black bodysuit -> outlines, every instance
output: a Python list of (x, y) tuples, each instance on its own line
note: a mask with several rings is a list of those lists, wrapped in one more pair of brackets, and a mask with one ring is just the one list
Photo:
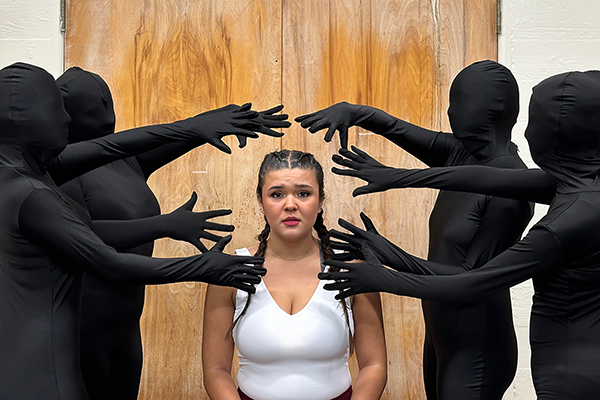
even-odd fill
[[(510, 134), (518, 113), (518, 90), (516, 82), (510, 71), (496, 62), (484, 61), (469, 65), (454, 79), (450, 92), (450, 106), (448, 111), (453, 134), (436, 132), (420, 128), (373, 108), (340, 103), (310, 116), (299, 118), (303, 125), (313, 131), (326, 127), (339, 129), (343, 133), (349, 126), (357, 125), (382, 135), (411, 153), (429, 166), (485, 165), (509, 169), (526, 169), (510, 140)], [(450, 302), (424, 300), (422, 304), (426, 331), (424, 350), (424, 378), (428, 400), (500, 399), (512, 381), (516, 369), (517, 351), (509, 290), (503, 290), (478, 303), (461, 304)], [(532, 215), (532, 207), (525, 202), (468, 193), (440, 191), (429, 221), (430, 233), (428, 260), (455, 266), (451, 273), (458, 273), (478, 268), (516, 242), (520, 237)]]
[[(555, 193), (547, 213), (529, 232), (525, 238), (476, 270), (453, 276), (426, 276), (395, 271), (381, 267), (367, 246), (362, 248), (369, 262), (355, 267), (348, 264), (349, 272), (323, 275), (323, 279), (347, 279), (343, 284), (327, 286), (330, 290), (351, 289), (346, 295), (363, 292), (381, 291), (439, 301), (476, 301), (533, 277), (534, 291), (530, 328), (531, 364), (535, 389), (539, 400), (579, 400), (596, 399), (600, 390), (600, 256), (597, 231), (600, 220), (600, 120), (600, 71), (566, 73), (548, 78), (534, 88), (530, 103), (529, 118), (526, 134), (534, 160), (552, 179), (546, 179), (536, 170), (526, 175), (537, 174), (543, 183), (538, 184), (538, 197), (543, 200), (552, 189), (551, 180), (555, 181)], [(396, 262), (418, 265), (425, 269), (432, 267), (429, 262), (404, 253)], [(514, 187), (505, 180), (507, 194), (514, 193)], [(494, 174), (490, 168), (487, 177), (493, 180)], [(462, 188), (467, 189), (471, 183), (463, 181)]]
[[(60, 191), (47, 173), (48, 167), (65, 147), (70, 119), (64, 109), (60, 92), (52, 76), (40, 68), (18, 62), (0, 71), (0, 214), (0, 339), (0, 399), (17, 399), (79, 400), (87, 398), (80, 371), (79, 358), (79, 336), (81, 301), (84, 271), (96, 274), (104, 279), (142, 284), (155, 284), (186, 281), (202, 281), (252, 290), (249, 285), (259, 281), (257, 274), (262, 274), (261, 268), (247, 267), (244, 263), (260, 263), (260, 258), (237, 257), (223, 254), (224, 241), (207, 253), (187, 258), (158, 259), (132, 254), (121, 254), (105, 244), (90, 229), (91, 222), (83, 209)], [(80, 150), (101, 149), (99, 158), (115, 156), (127, 147), (128, 139), (119, 144), (106, 140), (81, 146)], [(55, 172), (61, 176), (74, 175), (73, 170), (60, 173), (60, 165), (78, 166), (76, 151), (70, 150), (73, 156), (54, 163)], [(95, 162), (92, 151), (83, 156), (88, 162), (83, 163), (86, 168)]]
[[(178, 130), (185, 134), (183, 138), (176, 138), (152, 150), (112, 162), (73, 179), (59, 188), (88, 211), (92, 221), (92, 229), (107, 243), (123, 252), (152, 256), (153, 240), (162, 237), (187, 238), (183, 222), (166, 224), (165, 219), (149, 218), (160, 215), (159, 203), (146, 182), (154, 171), (187, 152), (206, 143), (200, 131), (210, 129), (210, 123), (220, 111), (240, 108), (233, 105), (215, 110), (173, 123), (137, 128), (155, 133), (162, 131), (169, 137), (169, 130)], [(90, 399), (137, 399), (142, 365), (142, 347), (139, 320), (143, 310), (145, 287), (141, 285), (111, 282), (89, 274), (85, 281), (83, 296), (81, 347), (82, 373)], [(57, 79), (64, 101), (65, 108), (72, 120), (69, 129), (69, 142), (78, 143), (104, 137), (113, 133), (115, 122), (112, 98), (108, 85), (100, 76), (73, 66)], [(279, 106), (266, 112), (259, 113), (257, 119), (265, 125), (258, 131), (280, 137), (282, 133), (270, 130), (269, 127), (287, 127), (286, 115), (274, 116), (270, 113), (283, 107)], [(134, 229), (130, 221), (145, 219), (144, 229)], [(202, 229), (197, 218), (186, 223), (197, 231)], [(208, 222), (204, 224), (210, 229), (222, 229), (226, 226)], [(203, 231), (204, 238), (219, 239), (214, 235)], [(197, 240), (193, 244), (202, 249), (202, 244)]]
[[(144, 285), (111, 282), (89, 274), (85, 280), (83, 295), (81, 337), (81, 364), (83, 377), (90, 399), (137, 399), (142, 363), (142, 347), (139, 320), (143, 309), (145, 289)], [(160, 215), (160, 207), (146, 180), (154, 170), (203, 143), (189, 140), (164, 145), (153, 151), (116, 161), (93, 170), (62, 185), (61, 190), (85, 208), (96, 223), (96, 231), (104, 240), (108, 241), (101, 229), (97, 229), (100, 220), (130, 220)], [(62, 93), (66, 110), (72, 119), (69, 131), (69, 141), (74, 143), (97, 138), (113, 133), (115, 119), (109, 87), (99, 76), (75, 67), (66, 71), (57, 81)], [(123, 252), (152, 256), (154, 242), (150, 241), (133, 248), (117, 249)]]

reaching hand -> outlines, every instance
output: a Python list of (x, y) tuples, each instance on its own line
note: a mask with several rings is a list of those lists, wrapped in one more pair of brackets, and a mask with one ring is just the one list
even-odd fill
[(344, 166), (351, 169), (340, 169), (336, 167), (332, 167), (332, 172), (338, 175), (349, 176), (359, 178), (368, 182), (367, 185), (356, 188), (352, 194), (355, 197), (359, 195), (385, 191), (393, 187), (392, 184), (397, 178), (396, 173), (398, 169), (386, 166), (382, 164), (365, 152), (351, 145), (352, 151), (345, 149), (339, 149), (341, 156), (336, 154), (332, 155), (332, 160), (337, 164)]
[(340, 226), (351, 232), (345, 233), (334, 230), (330, 230), (330, 236), (340, 241), (330, 241), (335, 244), (335, 248), (344, 250), (347, 252), (331, 258), (334, 260), (345, 261), (365, 259), (365, 255), (362, 252), (363, 245), (367, 245), (378, 259), (386, 266), (400, 272), (404, 272), (421, 275), (450, 275), (465, 272), (459, 267), (423, 260), (408, 253), (401, 248), (390, 241), (379, 233), (372, 222), (365, 214), (361, 212), (360, 217), (365, 227), (365, 231), (342, 219), (337, 220)]
[(167, 223), (167, 236), (173, 239), (187, 241), (203, 252), (209, 251), (200, 240), (202, 238), (216, 242), (220, 240), (222, 237), (206, 231), (207, 230), (214, 230), (226, 232), (231, 232), (235, 229), (233, 225), (210, 222), (208, 220), (216, 217), (228, 215), (233, 212), (228, 209), (214, 210), (202, 212), (192, 212), (193, 208), (197, 200), (197, 195), (194, 191), (189, 200), (179, 208), (164, 216)]
[[(364, 260), (364, 257), (360, 251), (360, 248), (357, 248), (349, 243), (341, 241), (330, 240), (330, 245), (332, 249), (337, 250), (341, 250), (341, 253), (336, 253), (332, 254), (331, 259), (334, 260), (341, 261)], [(338, 232), (334, 230), (330, 230), (330, 235), (334, 232)]]
[(360, 115), (356, 115), (357, 106), (346, 102), (340, 102), (322, 110), (309, 114), (296, 117), (295, 121), (300, 123), (303, 128), (308, 129), (311, 133), (315, 133), (323, 129), (328, 128), (324, 138), (325, 142), (330, 142), (335, 134), (336, 130), (340, 132), (340, 143), (342, 148), (346, 149), (348, 145), (348, 128), (355, 125), (356, 118), (360, 119)]
[(323, 272), (318, 274), (319, 279), (324, 280), (332, 280), (337, 282), (324, 284), (324, 289), (334, 291), (341, 291), (334, 297), (339, 300), (357, 294), (375, 292), (391, 292), (392, 282), (397, 278), (393, 275), (397, 272), (384, 267), (379, 261), (368, 245), (363, 243), (360, 251), (364, 254), (366, 262), (358, 263), (354, 263), (331, 260), (325, 261), (325, 264), (341, 270), (338, 272)]
[[(279, 105), (270, 109), (259, 112), (256, 121), (261, 123), (261, 128), (254, 130), (257, 132), (274, 137), (281, 137), (285, 134), (271, 128), (289, 128), (292, 124), (287, 120), (289, 116), (286, 114), (275, 114), (281, 111), (284, 107), (283, 105)], [(238, 136), (239, 148), (245, 147), (247, 143), (247, 137), (243, 136)]]
[(343, 244), (350, 253), (356, 259), (364, 259), (361, 249), (363, 244), (367, 244), (378, 259), (384, 264), (393, 268), (404, 259), (404, 251), (400, 248), (378, 233), (373, 223), (365, 213), (361, 212), (360, 217), (366, 230), (363, 230), (352, 224), (342, 219), (338, 219), (338, 224), (343, 228), (351, 232), (345, 233), (335, 230), (330, 231), (331, 237), (342, 241), (335, 244)]
[(324, 138), (327, 143), (331, 141), (336, 131), (340, 131), (340, 143), (342, 148), (347, 149), (348, 143), (348, 128), (354, 126), (359, 126), (372, 132), (383, 135), (392, 133), (396, 131), (396, 124), (398, 120), (394, 117), (376, 108), (364, 105), (358, 105), (345, 102), (341, 102), (322, 110), (295, 118), (295, 121), (300, 122), (302, 127), (308, 129), (312, 134), (327, 127), (328, 130)]
[(227, 286), (233, 287), (251, 293), (255, 293), (255, 285), (260, 283), (260, 277), (266, 275), (266, 269), (261, 266), (264, 262), (264, 258), (262, 257), (229, 255), (222, 252), (225, 247), (232, 239), (231, 234), (219, 240), (208, 252), (199, 256), (202, 261), (201, 277), (201, 281), (214, 285)]
[(252, 138), (258, 138), (258, 134), (253, 132), (262, 128), (261, 124), (257, 119), (259, 115), (257, 111), (251, 110), (251, 103), (247, 103), (241, 106), (233, 105), (225, 106), (217, 109), (202, 113), (190, 118), (169, 125), (175, 128), (193, 132), (197, 139), (208, 143), (220, 150), (226, 153), (231, 154), (231, 149), (221, 139), (228, 135), (236, 135), (237, 137)]

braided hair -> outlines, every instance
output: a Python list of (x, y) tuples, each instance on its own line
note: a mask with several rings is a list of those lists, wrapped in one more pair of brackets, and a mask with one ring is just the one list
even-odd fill
[[(283, 150), (270, 153), (265, 156), (259, 170), (258, 182), (256, 192), (258, 198), (262, 200), (262, 193), (265, 177), (268, 172), (286, 169), (291, 169), (295, 168), (309, 170), (314, 173), (318, 185), (320, 202), (323, 202), (325, 198), (324, 185), (324, 175), (323, 170), (319, 162), (314, 158), (313, 154), (296, 150)], [(318, 214), (313, 226), (318, 236), (321, 254), (323, 260), (329, 260), (334, 253), (330, 245), (330, 237), (329, 232), (324, 223), (322, 209)], [(265, 255), (268, 240), (270, 232), (270, 227), (265, 216), (265, 226), (261, 233), (257, 237), (259, 244), (254, 256), (261, 257)], [(345, 298), (340, 301), (348, 328), (348, 332), (350, 345), (350, 353), (353, 353), (353, 339), (350, 324), (348, 309), (348, 305)], [(246, 312), (249, 306), (251, 298), (251, 294), (249, 294), (243, 310), (233, 322), (228, 332), (230, 335), (240, 319)], [(337, 269), (331, 267), (332, 272)]]

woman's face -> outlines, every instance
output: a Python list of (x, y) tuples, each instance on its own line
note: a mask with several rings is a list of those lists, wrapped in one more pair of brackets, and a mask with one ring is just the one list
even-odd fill
[(307, 235), (312, 235), (312, 229), (318, 214), (321, 210), (321, 200), (319, 196), (319, 190), (318, 183), (314, 174), (311, 170), (294, 168), (271, 171), (265, 175), (262, 192), (262, 198), (257, 199), (271, 228), (271, 235), (276, 235), (285, 240), (294, 240), (303, 238)]

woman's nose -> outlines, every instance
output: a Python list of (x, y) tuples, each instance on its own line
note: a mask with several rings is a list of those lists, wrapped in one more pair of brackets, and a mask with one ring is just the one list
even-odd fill
[(293, 196), (288, 196), (286, 199), (285, 206), (285, 210), (295, 210), (297, 209), (297, 205), (295, 200)]

